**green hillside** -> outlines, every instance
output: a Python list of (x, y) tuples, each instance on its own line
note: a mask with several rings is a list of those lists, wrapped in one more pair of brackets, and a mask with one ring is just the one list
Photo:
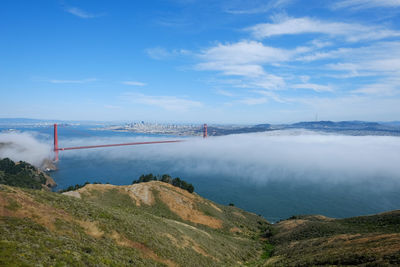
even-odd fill
[(5, 186), (1, 186), (0, 195), (0, 232), (2, 236), (0, 258), (0, 265), (29, 265), (34, 264), (88, 266), (86, 265), (120, 266), (132, 264), (150, 266), (165, 264), (169, 266), (232, 266), (259, 259), (263, 249), (262, 242), (258, 239), (260, 226), (268, 224), (262, 218), (233, 207), (220, 206), (187, 191), (162, 182), (150, 182), (130, 186), (88, 185), (76, 192), (80, 198), (50, 192)]
[(289, 219), (274, 225), (275, 233), (270, 239), (270, 242), (275, 245), (275, 252), (274, 256), (264, 263), (265, 266), (311, 266), (315, 265), (319, 266), (323, 265), (334, 266), (352, 266), (356, 265), (365, 266), (400, 266), (400, 210), (368, 216), (364, 216), (342, 219), (334, 219), (321, 216), (295, 216)]

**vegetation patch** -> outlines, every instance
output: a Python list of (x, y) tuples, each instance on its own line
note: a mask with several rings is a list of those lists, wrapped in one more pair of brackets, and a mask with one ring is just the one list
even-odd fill
[(2, 184), (26, 188), (37, 189), (42, 189), (44, 184), (46, 186), (47, 179), (44, 173), (38, 170), (33, 166), (28, 163), (21, 161), (16, 163), (8, 158), (3, 158), (5, 159), (0, 159), (0, 184)]
[(263, 248), (263, 252), (261, 258), (265, 260), (265, 259), (269, 259), (272, 255), (274, 251), (275, 247), (271, 244), (267, 242), (266, 243)]
[(159, 181), (170, 184), (172, 185), (188, 191), (189, 193), (193, 193), (194, 191), (194, 187), (192, 184), (185, 182), (187, 181), (182, 180), (178, 177), (174, 178), (167, 174), (153, 176), (155, 175), (151, 174), (152, 173), (144, 175), (144, 174), (139, 177), (139, 179), (133, 181), (132, 184), (154, 181)]
[(9, 210), (11, 211), (15, 211), (19, 209), (20, 207), (21, 209), (21, 206), (17, 201), (12, 198), (8, 198), (6, 199), (7, 203), (4, 207)]

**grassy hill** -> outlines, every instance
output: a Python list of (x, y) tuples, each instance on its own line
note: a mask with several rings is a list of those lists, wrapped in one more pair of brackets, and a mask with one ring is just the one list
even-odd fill
[(400, 210), (368, 216), (364, 216), (342, 219), (334, 219), (321, 216), (295, 216), (289, 219), (280, 222), (274, 226), (275, 234), (270, 238), (270, 242), (275, 246), (275, 252), (274, 256), (265, 262), (263, 266), (311, 266), (315, 265), (344, 266), (352, 266), (356, 265), (365, 266), (400, 266)]
[(90, 184), (74, 192), (75, 197), (50, 192), (12, 187), (4, 185), (0, 187), (0, 232), (1, 238), (0, 265), (37, 265), (35, 264), (85, 266), (89, 265), (112, 266), (136, 265), (153, 266), (233, 266), (260, 259), (263, 249), (263, 243), (259, 240), (260, 226), (269, 224), (259, 216), (245, 212), (237, 208), (218, 205), (199, 196), (165, 183), (155, 181), (127, 186), (97, 185)]
[[(318, 266), (322, 265), (337, 266), (355, 265), (366, 266), (400, 266), (400, 210), (375, 215), (341, 219), (334, 219), (316, 215), (312, 216), (296, 216), (272, 225), (261, 217), (230, 206), (219, 205), (188, 191), (160, 181), (152, 181), (125, 186), (117, 186), (106, 184), (88, 184), (77, 190), (61, 194), (42, 190), (4, 185), (0, 185), (0, 266), (162, 266)], [(23, 179), (34, 179), (38, 173), (27, 165), (22, 170), (29, 169), (31, 175), (20, 176), (20, 187), (31, 182)]]

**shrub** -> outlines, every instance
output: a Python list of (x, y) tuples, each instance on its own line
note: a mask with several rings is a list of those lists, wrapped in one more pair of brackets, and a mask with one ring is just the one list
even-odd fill
[(139, 178), (139, 179), (133, 181), (132, 184), (143, 183), (141, 182), (159, 181), (170, 184), (172, 184), (172, 185), (188, 191), (189, 193), (193, 193), (194, 191), (194, 186), (191, 184), (185, 181), (180, 179), (179, 177), (173, 178), (169, 175), (168, 174), (164, 174), (160, 176), (155, 176), (151, 173), (146, 175), (142, 174)]

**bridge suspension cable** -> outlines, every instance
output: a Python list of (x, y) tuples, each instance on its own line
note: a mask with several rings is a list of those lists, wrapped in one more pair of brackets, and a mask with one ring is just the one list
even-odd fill
[[(98, 145), (82, 146), (61, 148), (59, 148), (58, 141), (58, 128), (56, 122), (54, 125), (54, 161), (58, 162), (59, 158), (59, 151), (71, 150), (84, 149), (96, 148), (107, 147), (128, 146), (135, 145), (158, 144), (169, 143), (173, 143), (184, 142), (184, 140), (169, 140), (159, 141), (137, 142), (126, 143), (112, 144)], [(203, 129), (203, 138), (207, 138), (207, 124), (204, 124)]]

